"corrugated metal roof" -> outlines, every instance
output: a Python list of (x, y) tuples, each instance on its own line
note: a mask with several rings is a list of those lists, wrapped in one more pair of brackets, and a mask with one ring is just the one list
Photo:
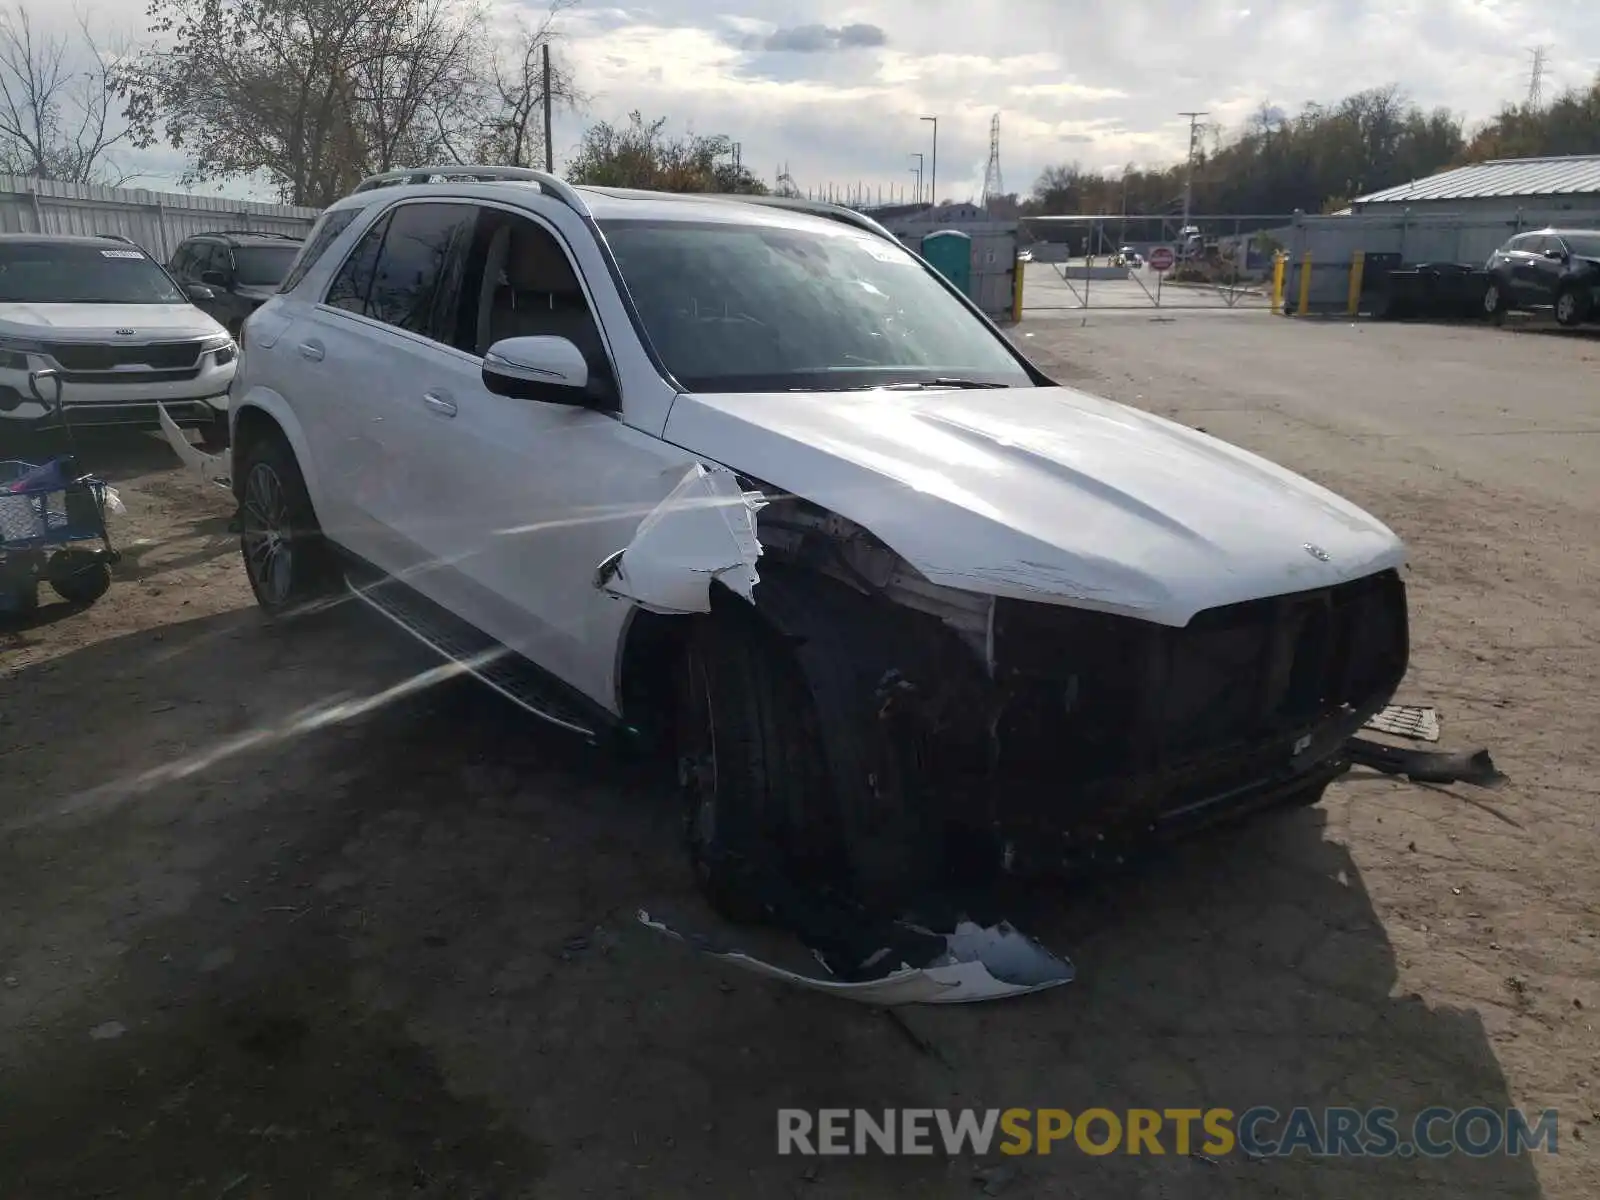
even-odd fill
[(1600, 194), (1600, 155), (1494, 160), (1462, 167), (1359, 197), (1351, 204), (1392, 203), (1413, 200), (1451, 200), (1476, 198)]

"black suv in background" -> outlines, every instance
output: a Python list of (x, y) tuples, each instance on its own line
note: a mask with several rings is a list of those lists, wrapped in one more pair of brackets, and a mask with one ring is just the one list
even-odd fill
[(188, 290), (195, 303), (237, 337), (243, 321), (276, 290), (299, 251), (303, 240), (290, 235), (247, 231), (221, 231), (196, 235), (181, 242), (168, 265), (169, 272)]
[(1552, 307), (1559, 324), (1572, 327), (1600, 316), (1600, 231), (1546, 229), (1513, 236), (1491, 256), (1485, 267), (1489, 277), (1483, 302), (1485, 314), (1496, 318), (1509, 309), (1525, 310), (1540, 307)]

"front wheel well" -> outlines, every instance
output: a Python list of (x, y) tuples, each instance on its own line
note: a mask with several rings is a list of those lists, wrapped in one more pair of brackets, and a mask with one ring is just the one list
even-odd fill
[(711, 584), (711, 612), (703, 614), (661, 614), (637, 607), (628, 622), (620, 647), (617, 677), (619, 706), (625, 722), (653, 743), (667, 744), (670, 732), (666, 727), (672, 710), (673, 677), (686, 642), (698, 622), (754, 617), (766, 624), (758, 609), (718, 581)]

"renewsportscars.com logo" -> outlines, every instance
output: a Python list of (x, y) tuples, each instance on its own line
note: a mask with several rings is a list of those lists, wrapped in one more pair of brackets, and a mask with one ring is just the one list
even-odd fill
[(1531, 1116), (1520, 1109), (1427, 1107), (1408, 1119), (1390, 1107), (1297, 1107), (1285, 1112), (1259, 1105), (1239, 1112), (1224, 1108), (1113, 1109), (1092, 1107), (1075, 1113), (1066, 1109), (779, 1109), (776, 1117), (779, 1155), (987, 1155), (1047, 1155), (1057, 1149), (1094, 1156), (1116, 1154), (1280, 1157), (1301, 1153), (1314, 1157), (1515, 1156), (1534, 1150), (1558, 1153), (1558, 1112), (1551, 1108)]

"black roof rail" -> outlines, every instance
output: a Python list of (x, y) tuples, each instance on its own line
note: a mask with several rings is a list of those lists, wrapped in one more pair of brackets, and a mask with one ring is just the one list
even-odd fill
[(93, 236), (101, 238), (120, 242), (131, 245), (137, 246), (139, 244), (131, 238), (124, 235), (113, 233), (101, 233)]
[(252, 230), (242, 229), (224, 229), (222, 230), (205, 230), (191, 236), (189, 240), (198, 237), (212, 236), (221, 237), (237, 237), (270, 238), (298, 241), (304, 241), (303, 236), (275, 231)]

